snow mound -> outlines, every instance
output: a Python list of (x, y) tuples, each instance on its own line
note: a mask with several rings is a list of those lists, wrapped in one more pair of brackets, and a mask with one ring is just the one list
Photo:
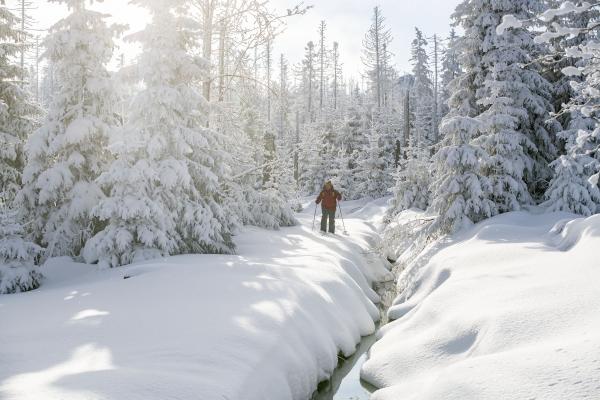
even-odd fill
[(600, 215), (595, 215), (587, 218), (569, 219), (561, 220), (554, 226), (550, 232), (549, 244), (562, 251), (568, 251), (580, 246), (584, 247), (598, 245), (597, 241), (600, 236)]
[(600, 318), (600, 293), (597, 286), (600, 279), (600, 267), (595, 255), (600, 244), (600, 216), (576, 219), (564, 213), (537, 215), (525, 212), (514, 212), (493, 218), (449, 239), (447, 243), (433, 251), (425, 249), (420, 257), (428, 257), (425, 263), (414, 262), (419, 267), (403, 273), (398, 286), (405, 289), (388, 313), (395, 320), (381, 330), (381, 339), (371, 348), (369, 360), (363, 365), (361, 377), (381, 388), (373, 394), (372, 400), (403, 399), (435, 400), (538, 399), (596, 398), (600, 392)]
[(143, 399), (264, 400), (308, 399), (320, 381), (329, 377), (338, 362), (338, 353), (349, 356), (362, 336), (373, 333), (380, 313), (375, 304), (380, 298), (371, 288), (373, 282), (392, 278), (384, 263), (369, 250), (369, 243), (376, 234), (370, 225), (350, 216), (345, 222), (352, 235), (320, 235), (309, 230), (313, 215), (311, 211), (297, 216), (302, 225), (275, 232), (252, 227), (237, 237), (238, 255), (192, 255), (162, 258), (115, 269), (101, 270), (63, 258), (50, 260), (41, 269), (48, 278), (41, 288), (32, 292), (0, 297), (0, 398), (7, 400)]

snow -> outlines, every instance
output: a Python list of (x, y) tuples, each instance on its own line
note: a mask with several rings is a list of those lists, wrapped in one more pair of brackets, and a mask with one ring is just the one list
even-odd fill
[(523, 25), (522, 21), (521, 21), (514, 16), (515, 15), (507, 14), (509, 15), (504, 15), (502, 18), (502, 22), (496, 28), (496, 32), (498, 35), (502, 35), (507, 29), (514, 28), (521, 28)]
[(310, 230), (313, 215), (312, 200), (299, 216), (300, 226), (271, 231), (250, 227), (236, 238), (238, 255), (181, 255), (105, 270), (89, 265), (74, 263), (63, 257), (49, 260), (40, 270), (47, 277), (41, 288), (31, 292), (0, 297), (1, 328), (0, 333), (0, 396), (3, 400), (102, 399), (226, 399), (307, 399), (319, 382), (328, 377), (336, 366), (339, 352), (350, 356), (362, 336), (372, 334), (379, 316), (378, 295), (370, 288), (373, 282), (392, 278), (381, 259), (367, 250), (376, 242), (375, 222), (381, 220), (387, 200), (342, 203), (350, 235), (322, 236)]
[(389, 311), (389, 316), (397, 319), (382, 329), (381, 338), (370, 350), (370, 359), (363, 365), (362, 377), (382, 389), (375, 392), (371, 399), (445, 399), (538, 399), (597, 398), (600, 388), (600, 313), (600, 293), (597, 286), (600, 275), (600, 268), (595, 256), (600, 242), (600, 215), (580, 219), (566, 213), (542, 213), (536, 207), (529, 212), (514, 212), (491, 218), (447, 239), (430, 244), (403, 272), (398, 283), (400, 288), (405, 288)]
[(552, 8), (545, 11), (539, 17), (542, 21), (547, 22), (552, 21), (555, 17), (562, 16), (566, 15), (570, 13), (582, 13), (588, 10), (593, 6), (588, 2), (582, 2), (580, 6), (575, 5), (572, 1), (565, 1), (560, 4), (560, 7), (552, 9)]
[(560, 71), (565, 75), (568, 76), (579, 76), (583, 73), (582, 72), (579, 68), (573, 66), (569, 66), (564, 68)]

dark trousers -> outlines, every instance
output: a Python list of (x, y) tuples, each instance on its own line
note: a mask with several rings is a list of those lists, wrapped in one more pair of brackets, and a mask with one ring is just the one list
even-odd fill
[(327, 221), (329, 221), (329, 232), (331, 233), (335, 233), (335, 217), (336, 211), (334, 210), (330, 210), (323, 208), (322, 207), (321, 229), (321, 231), (326, 232), (327, 230)]

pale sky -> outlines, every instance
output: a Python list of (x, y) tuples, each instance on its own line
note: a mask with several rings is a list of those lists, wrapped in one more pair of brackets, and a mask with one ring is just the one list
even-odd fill
[[(361, 54), (362, 40), (371, 22), (372, 9), (377, 5), (381, 7), (388, 27), (391, 31), (393, 38), (391, 50), (394, 54), (394, 64), (400, 72), (410, 72), (410, 44), (414, 37), (415, 25), (423, 30), (427, 37), (435, 33), (445, 38), (449, 32), (450, 16), (459, 0), (304, 0), (305, 5), (315, 5), (306, 15), (289, 18), (287, 30), (276, 39), (274, 55), (276, 59), (282, 51), (293, 65), (302, 58), (306, 43), (310, 40), (317, 41), (317, 29), (321, 19), (327, 22), (327, 36), (329, 42), (338, 41), (340, 45), (340, 52), (346, 76), (358, 77), (362, 69)], [(93, 8), (113, 14), (116, 22), (128, 24), (132, 30), (139, 30), (145, 24), (146, 14), (136, 7), (129, 6), (127, 0), (105, 0), (101, 3), (95, 2)], [(46, 0), (32, 0), (37, 7), (33, 12), (41, 28), (47, 28), (66, 12), (66, 8), (56, 3), (50, 3)], [(283, 12), (301, 0), (271, 0), (272, 7)], [(14, 4), (15, 0), (8, 1)]]
[[(450, 30), (450, 16), (461, 0), (320, 0), (304, 2), (315, 6), (306, 15), (288, 20), (288, 29), (278, 40), (276, 46), (277, 54), (284, 52), (293, 64), (301, 59), (307, 42), (311, 40), (316, 42), (318, 38), (317, 31), (321, 19), (326, 21), (329, 42), (338, 41), (346, 75), (358, 76), (362, 70), (361, 51), (364, 36), (370, 25), (373, 7), (380, 6), (393, 38), (391, 52), (395, 54), (393, 59), (399, 72), (410, 72), (410, 45), (414, 37), (415, 27), (419, 27), (427, 36), (439, 35), (445, 38)], [(271, 0), (274, 5), (282, 5), (285, 10), (298, 2), (294, 0)]]

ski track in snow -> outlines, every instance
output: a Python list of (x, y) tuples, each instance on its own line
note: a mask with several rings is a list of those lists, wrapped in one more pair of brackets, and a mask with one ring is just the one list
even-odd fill
[(392, 278), (383, 261), (367, 251), (378, 239), (373, 228), (385, 209), (385, 199), (371, 203), (359, 202), (342, 203), (347, 208), (346, 225), (352, 236), (342, 236), (340, 220), (336, 237), (311, 232), (313, 209), (311, 204), (299, 217), (301, 225), (275, 232), (250, 227), (237, 237), (238, 255), (182, 255), (100, 272), (95, 266), (73, 263), (67, 258), (54, 258), (42, 268), (47, 278), (42, 287), (32, 292), (0, 297), (0, 400), (140, 399), (265, 400), (305, 399), (310, 397), (318, 382), (327, 378), (336, 366), (338, 352), (350, 355), (362, 336), (373, 333), (379, 313), (375, 304), (379, 299), (371, 287), (374, 282)]

